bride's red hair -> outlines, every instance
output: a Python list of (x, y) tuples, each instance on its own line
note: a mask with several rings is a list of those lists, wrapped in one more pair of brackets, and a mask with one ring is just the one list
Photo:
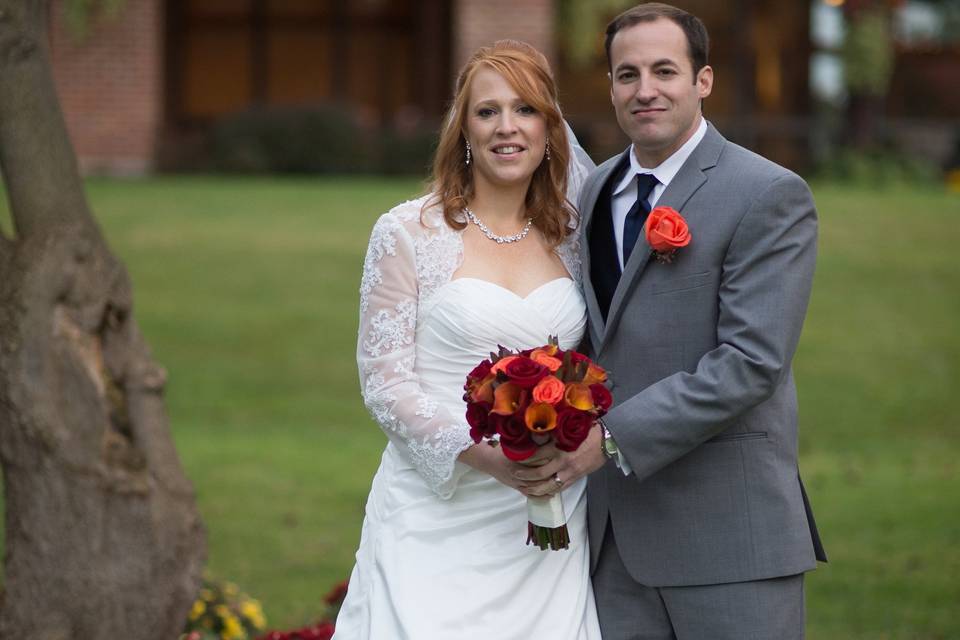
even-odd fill
[(453, 101), (446, 115), (434, 159), (431, 189), (434, 194), (426, 206), (442, 206), (445, 220), (450, 227), (461, 231), (466, 225), (460, 212), (474, 195), (472, 169), (465, 164), (466, 145), (463, 135), (469, 106), (468, 102), (472, 81), (479, 68), (486, 67), (495, 71), (506, 79), (522, 100), (544, 117), (550, 149), (550, 160), (544, 159), (534, 172), (526, 196), (526, 210), (533, 223), (552, 246), (556, 246), (571, 232), (576, 215), (575, 208), (566, 200), (567, 170), (570, 159), (567, 132), (557, 103), (557, 88), (545, 56), (528, 44), (513, 40), (501, 40), (488, 47), (479, 48), (462, 68), (456, 82)]

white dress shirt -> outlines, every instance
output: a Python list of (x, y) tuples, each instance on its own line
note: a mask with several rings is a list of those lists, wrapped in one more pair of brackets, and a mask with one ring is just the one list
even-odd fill
[[(660, 182), (653, 189), (648, 197), (648, 202), (652, 211), (658, 200), (695, 148), (702, 140), (707, 130), (706, 120), (701, 116), (699, 126), (692, 136), (676, 151), (659, 165), (652, 168), (642, 167), (637, 158), (631, 145), (629, 152), (630, 166), (619, 183), (615, 187), (611, 196), (611, 211), (619, 265), (622, 271), (624, 267), (622, 242), (626, 217), (637, 198), (636, 179), (637, 174), (652, 174)], [(618, 450), (615, 462), (625, 476), (632, 473), (632, 469), (622, 452)]]
[(706, 120), (701, 116), (699, 126), (692, 136), (676, 151), (659, 165), (652, 168), (643, 167), (637, 159), (632, 146), (629, 151), (630, 166), (619, 183), (615, 187), (611, 195), (611, 210), (618, 260), (622, 271), (624, 267), (622, 243), (626, 216), (638, 197), (635, 178), (637, 174), (652, 174), (659, 182), (651, 192), (648, 201), (652, 209), (669, 184), (696, 147), (702, 140), (707, 130)]

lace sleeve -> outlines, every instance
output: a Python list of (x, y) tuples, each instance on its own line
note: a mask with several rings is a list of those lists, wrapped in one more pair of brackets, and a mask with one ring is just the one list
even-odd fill
[(362, 393), (366, 407), (388, 437), (409, 459), (433, 491), (443, 498), (449, 498), (453, 493), (459, 478), (469, 467), (457, 461), (459, 453), (473, 444), (465, 417), (452, 415), (422, 391), (415, 370), (415, 339), (418, 299), (418, 284), (415, 246), (409, 232), (394, 214), (388, 213), (380, 218), (373, 229), (365, 261), (360, 294), (360, 319), (357, 354)]

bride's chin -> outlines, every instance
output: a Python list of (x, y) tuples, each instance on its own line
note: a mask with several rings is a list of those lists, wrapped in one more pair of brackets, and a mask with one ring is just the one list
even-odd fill
[(500, 172), (491, 178), (491, 183), (499, 187), (513, 187), (527, 184), (532, 178), (534, 171), (524, 171), (518, 170), (516, 171), (508, 171)]

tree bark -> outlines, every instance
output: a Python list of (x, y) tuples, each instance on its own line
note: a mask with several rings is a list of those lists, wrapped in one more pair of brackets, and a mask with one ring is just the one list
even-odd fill
[(192, 490), (174, 449), (163, 402), (165, 371), (154, 362), (132, 315), (132, 289), (124, 266), (113, 256), (89, 210), (53, 84), (47, 49), (48, 0), (0, 0), (0, 162), (14, 225), (14, 237), (0, 236), (0, 450), (6, 505), (6, 549), (4, 591), (0, 605), (0, 638), (41, 640), (170, 640), (179, 634), (198, 588), (205, 555), (205, 536)]

